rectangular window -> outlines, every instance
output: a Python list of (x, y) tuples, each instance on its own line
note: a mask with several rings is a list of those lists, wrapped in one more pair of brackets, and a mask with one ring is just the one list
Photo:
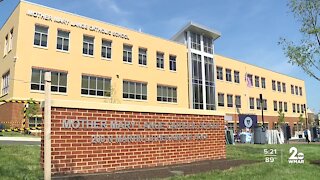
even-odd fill
[(274, 109), (274, 111), (278, 111), (277, 105), (277, 101), (273, 101)]
[(84, 35), (83, 38), (83, 54), (93, 56), (94, 52), (94, 37)]
[(304, 107), (302, 103), (301, 106), (301, 113), (304, 113)]
[(9, 46), (8, 52), (10, 52), (13, 48), (13, 30), (14, 32), (13, 27), (10, 31), (10, 35)]
[[(203, 91), (204, 85), (203, 87), (202, 70), (202, 66), (201, 55), (193, 53), (191, 54), (192, 62), (192, 81), (193, 99), (193, 108), (196, 109), (202, 109), (204, 108), (203, 103), (204, 105), (203, 98)], [(205, 78), (207, 79), (205, 80), (212, 81), (208, 79), (207, 78), (211, 77), (209, 76)], [(205, 65), (206, 68), (208, 64), (209, 66), (208, 61)], [(206, 72), (204, 73), (210, 72), (210, 70)], [(212, 69), (213, 66), (210, 65)], [(208, 93), (210, 91), (209, 89)], [(207, 96), (210, 97), (210, 95)]]
[(142, 65), (147, 65), (147, 49), (141, 48), (139, 48), (139, 64)]
[(278, 82), (277, 80), (277, 86), (278, 92), (281, 92), (281, 82)]
[[(205, 56), (204, 55), (205, 75), (205, 79), (206, 97), (206, 109), (209, 110), (214, 110), (216, 109), (215, 104), (215, 94), (214, 77), (214, 67), (213, 58), (212, 58)], [(201, 87), (202, 85), (200, 84), (202, 81), (198, 83)], [(200, 106), (203, 106), (203, 104), (200, 104)], [(200, 59), (201, 61), (201, 57), (200, 55)]]
[(229, 95), (228, 93), (227, 98), (227, 107), (233, 107), (233, 95)]
[(4, 56), (7, 55), (8, 51), (8, 45), (9, 47), (8, 43), (9, 44), (8, 36), (7, 34), (5, 38), (4, 51)]
[(284, 112), (287, 112), (288, 111), (287, 106), (287, 102), (284, 102)]
[(223, 68), (221, 67), (217, 67), (217, 79), (223, 80)]
[(172, 55), (169, 56), (169, 63), (171, 72), (172, 71), (176, 71), (176, 56)]
[(37, 25), (35, 25), (35, 30), (34, 41), (34, 45), (37, 46), (43, 47), (47, 47), (48, 33), (48, 27)]
[(283, 111), (283, 104), (280, 100), (279, 103), (279, 111)]
[(272, 90), (276, 91), (276, 83), (273, 79), (272, 82)]
[(123, 61), (125, 62), (132, 63), (132, 46), (128, 45), (123, 45)]
[(241, 108), (241, 96), (235, 96), (235, 102), (236, 108)]
[(32, 118), (28, 118), (28, 123), (29, 121), (28, 125), (29, 123), (29, 128), (40, 127), (41, 127), (42, 123), (42, 118), (40, 117), (30, 117)]
[(299, 93), (301, 97), (302, 95), (302, 87), (299, 87)]
[(105, 78), (92, 76), (82, 75), (81, 90), (81, 94), (83, 95), (100, 96), (107, 97), (111, 97), (111, 79), (109, 78)]
[(296, 104), (297, 106), (297, 113), (300, 113), (300, 104)]
[(1, 90), (2, 94), (0, 95), (5, 95), (9, 93), (9, 89), (10, 77), (10, 71), (9, 71), (3, 75), (2, 78), (2, 92)]
[(123, 98), (129, 99), (146, 100), (147, 100), (147, 83), (143, 83), (127, 81), (123, 81)]
[(230, 69), (226, 69), (226, 81), (227, 81), (231, 82), (232, 80), (231, 70)]
[(295, 86), (291, 85), (291, 94), (294, 94), (294, 87)]
[(240, 83), (240, 78), (239, 71), (234, 71), (234, 82), (236, 83)]
[[(51, 91), (53, 92), (66, 93), (67, 91), (67, 73), (63, 72), (51, 71)], [(44, 76), (45, 72), (49, 72), (47, 70), (37, 69), (32, 69), (31, 86), (31, 90), (45, 91), (44, 90)]]
[(223, 108), (224, 104), (224, 94), (222, 93), (218, 93), (218, 106), (222, 106)]
[(61, 30), (58, 30), (57, 41), (57, 47), (56, 47), (58, 50), (69, 51), (69, 36), (70, 32)]
[(261, 108), (261, 105), (260, 98), (256, 98), (256, 105), (258, 110), (262, 109)]
[(172, 87), (159, 85), (157, 87), (157, 101), (166, 102), (172, 102), (176, 103), (177, 101), (177, 89), (176, 87)]
[(254, 98), (252, 97), (249, 98), (249, 103), (250, 109), (254, 109)]
[(259, 76), (255, 76), (255, 87), (259, 87), (260, 82), (259, 81)]
[(157, 53), (157, 68), (165, 69), (164, 68), (164, 53), (158, 52)]
[(286, 83), (282, 83), (282, 90), (285, 94), (286, 90)]
[(299, 87), (295, 86), (295, 94), (298, 95), (298, 88)]
[(296, 106), (294, 102), (292, 105), (293, 114), (294, 113), (296, 112)]
[(102, 42), (101, 51), (101, 57), (104, 58), (111, 59), (112, 42), (113, 41), (108, 40), (104, 40), (103, 38)]
[(261, 77), (261, 87), (265, 89), (266, 87), (266, 82), (264, 77)]
[(253, 75), (251, 74), (247, 74), (248, 82), (247, 82), (250, 87), (253, 87)]
[(201, 50), (200, 36), (201, 35), (193, 32), (191, 32), (191, 33), (191, 47), (192, 49)]
[(267, 110), (268, 109), (267, 106), (268, 108), (267, 104), (267, 100), (265, 99), (263, 99), (263, 104), (262, 105), (264, 110)]
[(208, 53), (213, 54), (213, 50), (212, 41), (213, 41), (212, 38), (207, 37), (203, 36), (203, 42), (204, 48), (204, 52)]

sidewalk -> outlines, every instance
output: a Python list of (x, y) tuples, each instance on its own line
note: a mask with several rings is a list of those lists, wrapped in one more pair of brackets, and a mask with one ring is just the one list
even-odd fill
[(0, 136), (0, 145), (17, 145), (15, 144), (24, 145), (40, 145), (41, 139), (40, 137), (10, 137)]

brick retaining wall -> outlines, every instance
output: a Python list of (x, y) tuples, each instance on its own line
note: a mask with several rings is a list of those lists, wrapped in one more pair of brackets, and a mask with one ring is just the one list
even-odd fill
[[(77, 109), (67, 108), (58, 108), (52, 107), (52, 134), (51, 138), (52, 146), (52, 174), (58, 174), (88, 173), (103, 172), (109, 172), (127, 169), (151, 167), (194, 162), (195, 161), (218, 159), (222, 159), (226, 158), (223, 116), (180, 114), (131, 112), (98, 110)], [(189, 137), (201, 137), (196, 134), (207, 135), (205, 139), (197, 140), (194, 138), (187, 140), (165, 141), (126, 142), (118, 143), (119, 142), (92, 143), (92, 135), (103, 135), (107, 136), (128, 135), (140, 135), (149, 137), (152, 135), (171, 135), (174, 134), (189, 135)], [(65, 119), (72, 120), (77, 120), (81, 119), (103, 121), (126, 121), (135, 122), (136, 126), (130, 129), (103, 129), (81, 128), (77, 129), (69, 128), (62, 128), (62, 124)], [(160, 130), (139, 128), (138, 124), (144, 124), (144, 122), (163, 122), (167, 124), (174, 122), (195, 122), (214, 123), (218, 125), (215, 129), (171, 129), (165, 128)], [(43, 133), (42, 131), (41, 152), (41, 162), (43, 166)]]

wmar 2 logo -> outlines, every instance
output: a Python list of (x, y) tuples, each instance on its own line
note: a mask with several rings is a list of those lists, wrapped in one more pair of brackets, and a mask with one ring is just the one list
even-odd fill
[(300, 152), (298, 154), (298, 151), (296, 147), (291, 147), (289, 150), (289, 154), (291, 154), (291, 155), (288, 160), (289, 163), (292, 164), (303, 164), (304, 162), (304, 154)]

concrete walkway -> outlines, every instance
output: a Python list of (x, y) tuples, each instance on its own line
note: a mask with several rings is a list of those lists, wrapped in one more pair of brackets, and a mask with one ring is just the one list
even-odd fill
[(30, 145), (40, 145), (41, 139), (42, 138), (36, 137), (8, 137), (0, 136), (0, 143), (1, 145), (8, 144), (13, 144)]

